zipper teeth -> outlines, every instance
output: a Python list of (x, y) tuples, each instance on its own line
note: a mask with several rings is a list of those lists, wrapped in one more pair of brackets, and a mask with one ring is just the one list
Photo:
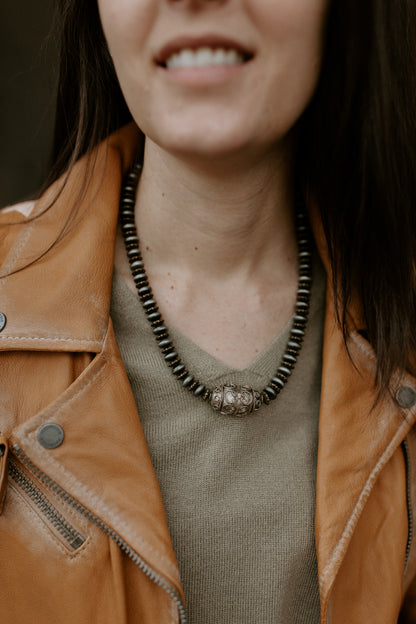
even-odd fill
[(125, 540), (104, 522), (64, 490), (54, 481), (33, 464), (33, 463), (18, 445), (14, 443), (13, 448), (16, 455), (25, 466), (32, 471), (40, 481), (46, 485), (65, 502), (93, 523), (113, 540), (119, 547), (148, 578), (167, 593), (169, 597), (173, 599), (178, 609), (180, 618), (180, 624), (187, 624), (185, 609), (180, 596), (175, 588), (159, 574), (155, 571), (129, 546)]
[(9, 471), (10, 475), (15, 482), (28, 496), (47, 519), (75, 551), (78, 548), (85, 542), (85, 538), (77, 530), (72, 527), (33, 482), (22, 472), (18, 468), (13, 462), (9, 462)]
[(409, 446), (406, 438), (402, 443), (404, 453), (406, 473), (406, 497), (407, 501), (408, 523), (408, 539), (406, 549), (405, 566), (404, 571), (406, 574), (410, 552), (411, 547), (413, 539), (414, 529), (413, 514), (411, 496), (411, 489), (410, 478), (411, 462), (410, 457)]

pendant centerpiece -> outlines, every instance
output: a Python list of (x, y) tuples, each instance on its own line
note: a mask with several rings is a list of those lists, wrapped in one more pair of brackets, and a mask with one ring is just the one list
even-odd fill
[(243, 416), (259, 410), (263, 402), (260, 392), (246, 386), (241, 386), (230, 383), (222, 386), (218, 386), (213, 389), (210, 404), (213, 409), (223, 415), (234, 416)]

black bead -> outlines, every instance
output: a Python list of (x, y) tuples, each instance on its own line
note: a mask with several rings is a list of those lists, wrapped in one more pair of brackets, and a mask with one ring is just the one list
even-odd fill
[(131, 246), (129, 245), (133, 245), (137, 248), (138, 243), (138, 239), (137, 236), (133, 236), (127, 236), (125, 239), (125, 244)]
[(159, 325), (153, 328), (153, 333), (157, 336), (166, 332), (166, 327), (163, 325)]
[(277, 376), (276, 376), (271, 379), (271, 381), (272, 383), (277, 386), (281, 389), (284, 387), (286, 382), (281, 378)]
[(277, 398), (277, 394), (279, 394), (270, 386), (266, 386), (264, 389), (264, 391), (271, 400), (273, 400)]
[(278, 367), (277, 373), (283, 376), (288, 377), (290, 376), (292, 372), (291, 369), (283, 365), (282, 365)]
[(161, 315), (160, 312), (150, 312), (147, 317), (150, 322), (152, 322), (157, 321), (161, 319)]
[(168, 339), (163, 339), (159, 342), (158, 343), (159, 348), (162, 349), (163, 349), (172, 345), (172, 341), (171, 340), (167, 338)]
[(138, 293), (141, 297), (145, 295), (150, 294), (151, 290), (150, 286), (148, 285), (144, 286), (143, 286), (138, 289)]
[(139, 243), (137, 235), (135, 229), (134, 225), (130, 224), (126, 224), (122, 227), (125, 229), (124, 234), (124, 238), (125, 244), (131, 246), (133, 243), (137, 248)]
[(303, 338), (305, 334), (305, 331), (301, 329), (295, 327), (291, 329), (291, 335), (296, 338), (299, 339), (299, 338)]
[(299, 314), (295, 314), (293, 318), (293, 321), (296, 323), (305, 324), (307, 321), (307, 317), (304, 315)]
[(130, 259), (131, 258), (135, 256), (136, 256), (140, 257), (140, 253), (138, 248), (132, 248), (127, 251), (127, 255)]
[(123, 189), (124, 192), (126, 193), (130, 193), (134, 195), (136, 191), (136, 189), (134, 185), (132, 185), (126, 184)]
[(142, 304), (145, 310), (154, 306), (156, 306), (156, 301), (153, 299), (147, 299), (146, 301), (142, 302)]
[(134, 218), (134, 211), (130, 208), (123, 208), (122, 206), (121, 213), (121, 217), (128, 218)]
[(178, 355), (175, 351), (172, 351), (164, 355), (164, 359), (168, 362), (170, 362), (176, 359), (177, 359)]
[(204, 392), (206, 388), (205, 387), (203, 384), (199, 384), (195, 390), (194, 390), (193, 394), (197, 397), (201, 396)]
[(192, 375), (188, 375), (183, 381), (182, 383), (183, 387), (187, 387), (188, 386), (194, 381), (194, 377)]
[(142, 260), (133, 260), (135, 261), (131, 262), (130, 267), (131, 271), (135, 271), (141, 269), (143, 269), (144, 264)]
[(287, 345), (288, 348), (295, 351), (300, 351), (301, 348), (301, 344), (298, 342), (294, 340), (289, 340), (289, 341)]
[(145, 273), (141, 272), (139, 273), (133, 274), (133, 279), (136, 284), (144, 280), (147, 282), (147, 277)]
[(291, 354), (287, 353), (285, 353), (283, 357), (283, 361), (286, 363), (287, 363), (292, 366), (293, 366), (296, 364), (297, 358)]
[(122, 224), (121, 229), (124, 236), (128, 235), (128, 232), (136, 232), (134, 221), (126, 221), (126, 222)]
[(180, 362), (172, 371), (175, 376), (179, 375), (185, 371), (185, 365), (181, 363)]

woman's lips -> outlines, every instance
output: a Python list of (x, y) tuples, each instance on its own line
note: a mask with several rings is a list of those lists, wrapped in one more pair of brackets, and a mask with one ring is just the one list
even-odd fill
[(172, 69), (168, 69), (163, 67), (158, 68), (169, 82), (185, 87), (200, 88), (206, 88), (218, 86), (228, 83), (233, 77), (238, 75), (247, 65), (244, 63), (229, 65), (211, 65), (203, 67), (181, 67)]

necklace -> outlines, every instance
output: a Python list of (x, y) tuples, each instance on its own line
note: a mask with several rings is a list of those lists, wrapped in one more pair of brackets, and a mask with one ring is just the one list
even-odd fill
[(311, 285), (312, 281), (311, 246), (311, 235), (308, 219), (302, 206), (296, 213), (296, 228), (298, 248), (299, 270), (297, 298), (289, 337), (284, 354), (275, 374), (261, 391), (248, 387), (228, 383), (211, 389), (194, 377), (181, 360), (173, 344), (151, 289), (140, 250), (134, 216), (137, 187), (141, 171), (141, 164), (136, 163), (127, 175), (123, 184), (120, 201), (120, 222), (129, 264), (139, 299), (142, 305), (156, 341), (166, 363), (182, 387), (197, 397), (209, 403), (213, 409), (221, 414), (240, 417), (259, 410), (261, 406), (275, 400), (285, 386), (294, 368), (302, 346), (308, 317)]

